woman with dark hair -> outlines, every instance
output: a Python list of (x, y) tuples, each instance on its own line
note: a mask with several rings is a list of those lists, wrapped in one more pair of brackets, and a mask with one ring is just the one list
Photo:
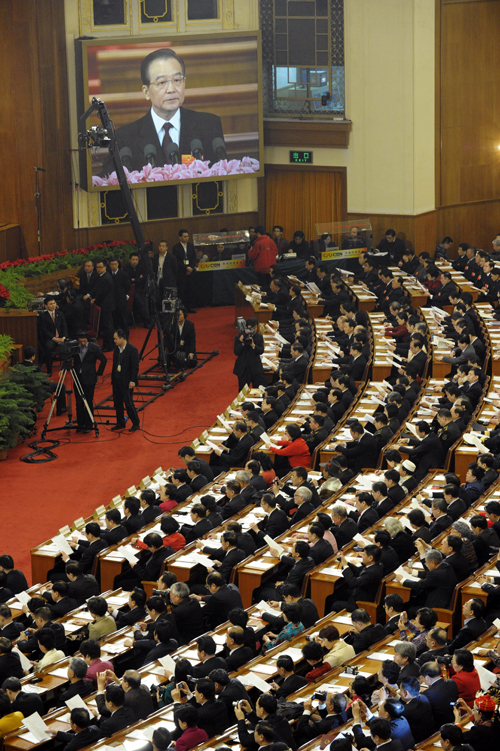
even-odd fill
[(177, 487), (172, 483), (168, 483), (164, 486), (159, 486), (160, 503), (159, 507), (163, 513), (169, 512), (178, 505), (179, 501), (179, 497), (177, 493)]
[(278, 446), (274, 445), (270, 445), (270, 450), (280, 458), (275, 460), (275, 470), (280, 477), (287, 473), (292, 469), (299, 466), (310, 469), (311, 457), (308, 445), (301, 435), (301, 431), (299, 427), (296, 423), (290, 423), (285, 430), (285, 439), (277, 441)]
[(266, 633), (262, 638), (263, 643), (262, 650), (264, 654), (270, 649), (284, 642), (289, 641), (303, 631), (304, 627), (301, 621), (301, 608), (298, 603), (282, 604), (282, 616), (285, 621), (285, 625), (277, 635), (270, 632)]
[(266, 482), (268, 487), (270, 487), (276, 477), (276, 473), (274, 469), (273, 463), (270, 456), (266, 453), (262, 451), (252, 452), (252, 459), (253, 459), (259, 462), (261, 468), (260, 473), (263, 477)]
[(176, 660), (174, 674), (169, 676), (166, 684), (161, 684), (158, 693), (158, 708), (174, 703), (171, 694), (172, 690), (175, 689), (177, 684), (184, 682), (188, 683), (188, 676), (192, 675), (193, 667), (190, 661), (181, 657), (180, 659)]
[(288, 306), (288, 308), (290, 315), (296, 314), (300, 318), (307, 318), (308, 315), (307, 310), (307, 304), (301, 294), (301, 289), (299, 285), (293, 285), (290, 289), (290, 300)]

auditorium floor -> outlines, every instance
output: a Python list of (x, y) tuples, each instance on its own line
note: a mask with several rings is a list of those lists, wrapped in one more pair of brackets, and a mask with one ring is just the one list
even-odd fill
[[(93, 433), (85, 435), (63, 430), (50, 434), (63, 443), (55, 451), (59, 457), (53, 462), (37, 465), (20, 462), (20, 457), (31, 451), (25, 444), (9, 451), (9, 458), (0, 464), (2, 523), (0, 552), (13, 554), (16, 568), (21, 568), (31, 580), (30, 549), (55, 534), (58, 529), (81, 516), (86, 517), (98, 506), (108, 504), (113, 496), (121, 493), (158, 467), (180, 466), (176, 451), (197, 437), (237, 395), (237, 379), (233, 374), (234, 306), (201, 309), (191, 317), (196, 327), (198, 351), (219, 350), (218, 355), (140, 413), (142, 430), (132, 434), (110, 432), (109, 428), (102, 426), (97, 440)], [(105, 382), (96, 389), (96, 402), (111, 393), (110, 364), (105, 372)], [(140, 349), (147, 330), (131, 328), (131, 342)], [(40, 431), (48, 412), (48, 406), (39, 416), (37, 424)], [(64, 415), (52, 419), (51, 426), (64, 425)]]

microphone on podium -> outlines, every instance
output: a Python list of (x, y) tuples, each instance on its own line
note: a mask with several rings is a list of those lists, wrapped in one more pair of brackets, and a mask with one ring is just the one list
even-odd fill
[(190, 147), (192, 156), (198, 160), (203, 160), (203, 145), (200, 139), (192, 139)]
[(120, 157), (122, 161), (124, 167), (126, 167), (129, 172), (133, 171), (132, 160), (132, 150), (128, 147), (123, 147), (119, 152)]
[(215, 156), (215, 161), (217, 162), (223, 160), (227, 158), (227, 153), (225, 144), (223, 139), (219, 137), (215, 137), (212, 142), (212, 146)]
[(152, 167), (156, 167), (156, 163), (157, 151), (155, 145), (151, 144), (147, 144), (144, 148), (143, 152), (145, 157), (147, 161)]
[(170, 164), (182, 164), (182, 156), (178, 146), (176, 143), (173, 142), (167, 145), (167, 153)]

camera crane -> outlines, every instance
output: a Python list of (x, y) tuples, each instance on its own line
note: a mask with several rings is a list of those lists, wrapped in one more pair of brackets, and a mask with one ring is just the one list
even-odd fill
[[(147, 272), (147, 291), (152, 311), (152, 322), (140, 354), (142, 360), (151, 331), (156, 328), (157, 340), (156, 346), (158, 350), (157, 363), (163, 374), (156, 377), (164, 381), (162, 392), (166, 391), (169, 387), (168, 365), (166, 356), (162, 329), (156, 295), (156, 289), (151, 261), (146, 248), (145, 240), (129, 187), (117, 141), (115, 127), (110, 117), (105, 103), (97, 97), (93, 97), (91, 105), (80, 119), (81, 128), (85, 128), (86, 122), (92, 113), (96, 112), (101, 122), (101, 127), (94, 126), (79, 135), (79, 149), (84, 150), (94, 147), (107, 148), (114, 164), (120, 189), (128, 214), (133, 233), (139, 250), (141, 259)], [(155, 377), (148, 375), (150, 379)]]

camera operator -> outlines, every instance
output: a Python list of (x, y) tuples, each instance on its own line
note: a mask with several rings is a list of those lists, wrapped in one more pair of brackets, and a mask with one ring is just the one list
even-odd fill
[(172, 333), (174, 357), (181, 364), (186, 364), (191, 367), (197, 364), (196, 347), (196, 338), (195, 327), (192, 321), (187, 319), (187, 313), (185, 308), (182, 306), (178, 309), (177, 320), (174, 324)]
[(261, 360), (261, 356), (264, 351), (264, 342), (263, 337), (258, 331), (258, 321), (254, 318), (248, 318), (245, 323), (245, 328), (243, 328), (243, 319), (238, 319), (238, 332), (234, 342), (234, 353), (237, 359), (232, 373), (238, 376), (238, 390), (241, 391), (245, 384), (252, 385), (254, 388), (267, 385), (264, 369)]
[(45, 309), (39, 316), (38, 325), (39, 339), (45, 362), (47, 366), (47, 374), (50, 378), (52, 374), (52, 358), (54, 349), (67, 338), (67, 327), (65, 319), (63, 315), (57, 308), (57, 304), (55, 298), (51, 296), (47, 296), (44, 301), (45, 305)]
[[(73, 367), (77, 375), (89, 407), (93, 415), (93, 401), (95, 386), (97, 382), (97, 378), (103, 374), (107, 363), (107, 359), (98, 345), (89, 341), (88, 336), (86, 332), (78, 332), (78, 352), (75, 354)], [(89, 415), (82, 398), (75, 387), (75, 395), (77, 415), (77, 432), (83, 432), (85, 435), (91, 431), (92, 423)], [(96, 373), (96, 364), (99, 359), (100, 364)]]

